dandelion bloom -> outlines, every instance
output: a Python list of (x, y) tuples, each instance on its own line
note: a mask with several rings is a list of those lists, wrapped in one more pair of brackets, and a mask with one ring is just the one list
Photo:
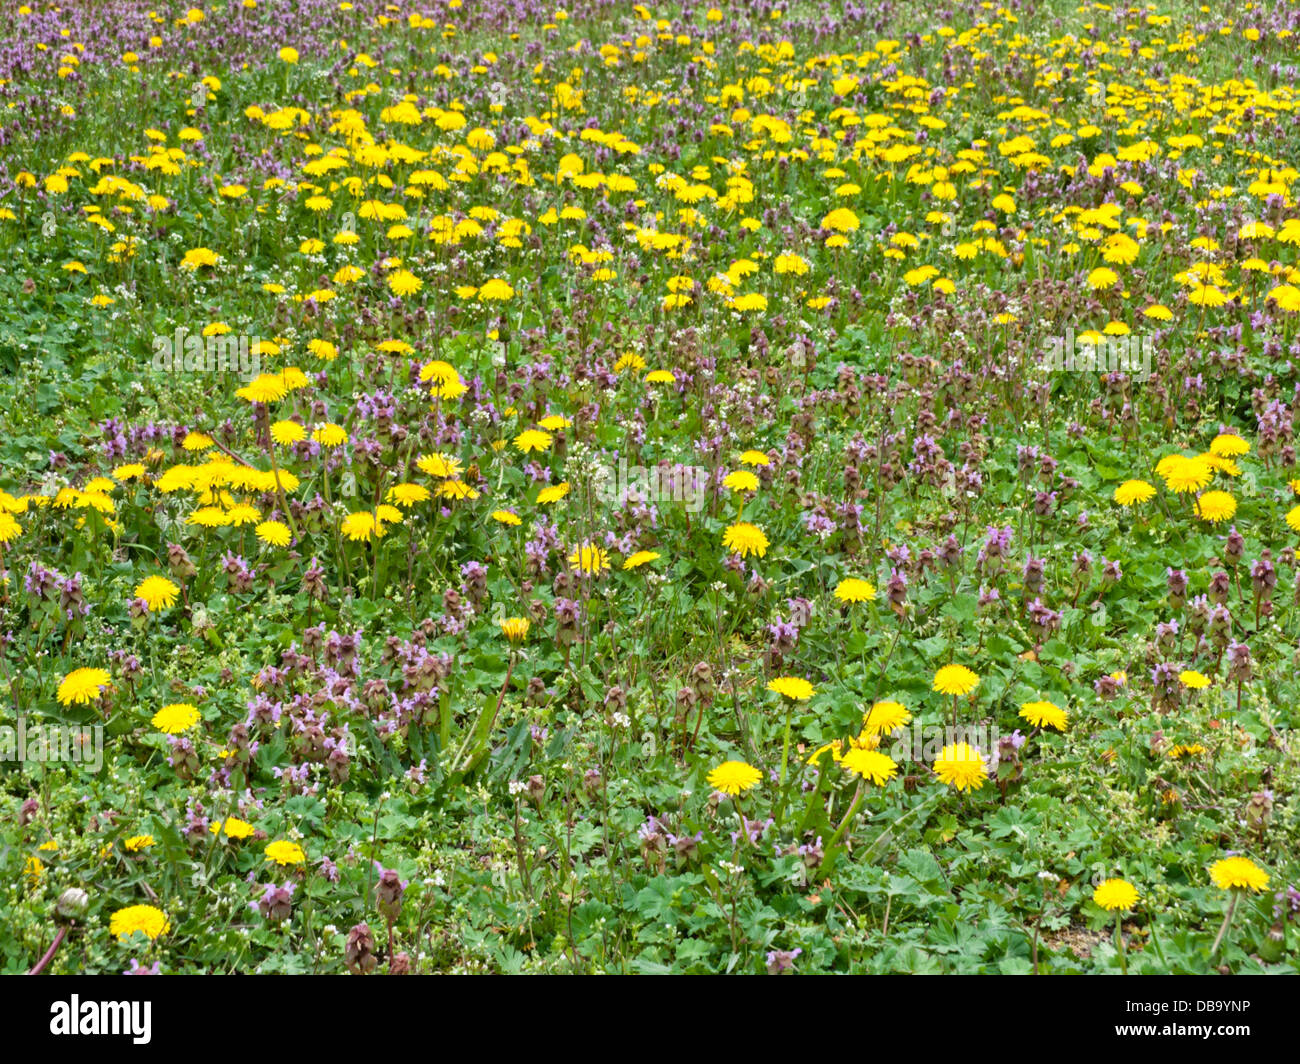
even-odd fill
[(513, 527), (521, 525), (522, 521), (520, 517), (511, 511), (505, 510), (496, 510), (489, 516), (495, 521), (501, 524)]
[(967, 742), (946, 745), (934, 763), (934, 772), (944, 784), (954, 786), (959, 791), (979, 790), (988, 778), (987, 764), (982, 754)]
[(1248, 889), (1255, 892), (1263, 890), (1269, 882), (1269, 875), (1249, 859), (1241, 856), (1233, 856), (1216, 861), (1210, 868), (1210, 874), (1213, 881), (1220, 889)]
[(859, 748), (855, 748), (842, 756), (841, 764), (865, 779), (882, 786), (897, 773), (897, 764), (893, 759), (876, 750)]
[(502, 632), (511, 643), (521, 643), (526, 639), (530, 626), (530, 622), (527, 618), (517, 617), (502, 618), (498, 624)]
[(235, 391), (235, 395), (247, 401), (264, 404), (280, 400), (287, 394), (289, 389), (283, 379), (277, 374), (262, 374), (247, 385)]
[(723, 485), (729, 490), (740, 492), (753, 492), (759, 489), (759, 481), (756, 475), (746, 470), (740, 470), (729, 473), (723, 480)]
[(228, 524), (234, 527), (240, 527), (260, 521), (261, 513), (256, 507), (248, 504), (240, 504), (230, 508), (227, 512)]
[(342, 426), (330, 423), (318, 425), (311, 433), (312, 439), (323, 447), (328, 448), (335, 448), (347, 442), (348, 434)]
[(1199, 690), (1210, 686), (1211, 680), (1199, 671), (1191, 670), (1185, 670), (1180, 673), (1179, 678), (1184, 687), (1194, 690)]
[(547, 505), (557, 502), (567, 496), (570, 490), (569, 482), (565, 481), (554, 485), (548, 485), (539, 492), (537, 499), (538, 505)]
[(539, 429), (528, 429), (516, 436), (513, 442), (515, 447), (523, 453), (540, 452), (547, 450), (552, 443), (552, 436), (548, 433)]
[(900, 702), (887, 700), (874, 703), (864, 716), (864, 734), (872, 736), (891, 734), (910, 722), (912, 718), (910, 712)]
[(431, 476), (442, 479), (454, 478), (459, 474), (461, 467), (460, 461), (452, 456), (440, 453), (420, 456), (416, 462), (417, 468)]
[(745, 522), (730, 525), (724, 532), (723, 545), (744, 557), (754, 554), (764, 557), (770, 543), (763, 531), (755, 525)]
[(1092, 900), (1100, 907), (1110, 911), (1131, 909), (1138, 901), (1139, 896), (1135, 887), (1123, 879), (1113, 878), (1104, 881), (1095, 888)]
[(494, 278), (489, 280), (477, 290), (477, 296), (479, 300), (499, 301), (504, 302), (513, 298), (515, 291), (507, 281), (498, 278)]
[(220, 256), (211, 249), (200, 247), (186, 252), (180, 264), (181, 269), (195, 271), (204, 266), (215, 266), (220, 260)]
[(407, 507), (426, 501), (432, 496), (429, 490), (422, 485), (408, 483), (396, 484), (388, 490), (385, 497), (388, 502)]
[(1233, 517), (1237, 510), (1237, 504), (1233, 496), (1226, 492), (1220, 491), (1211, 491), (1203, 494), (1196, 500), (1196, 512), (1199, 517), (1213, 524), (1219, 523)]
[(307, 431), (303, 425), (290, 420), (280, 420), (270, 425), (270, 433), (274, 442), (283, 446), (289, 446), (297, 443), (305, 439), (307, 435)]
[(226, 512), (219, 507), (211, 506), (198, 508), (187, 517), (187, 523), (196, 526), (209, 528), (226, 526), (230, 524), (229, 518)]
[(450, 479), (443, 482), (438, 489), (438, 495), (444, 498), (473, 500), (479, 497), (479, 491), (459, 479)]
[(155, 838), (151, 835), (144, 834), (126, 838), (123, 843), (124, 849), (128, 852), (139, 852), (155, 845)]
[(1201, 458), (1188, 458), (1184, 456), (1171, 456), (1173, 461), (1162, 460), (1161, 465), (1165, 467), (1161, 473), (1169, 490), (1178, 493), (1187, 494), (1199, 491), (1206, 487), (1212, 478), (1213, 472), (1208, 462)]
[(1063, 732), (1066, 728), (1068, 716), (1067, 711), (1048, 701), (1036, 701), (1022, 705), (1018, 715), (1036, 727), (1052, 727)]
[(741, 456), (740, 461), (744, 464), (757, 467), (765, 467), (771, 464), (771, 460), (767, 454), (758, 450), (753, 449), (745, 451)]
[(635, 569), (652, 561), (657, 560), (660, 556), (659, 552), (646, 550), (642, 550), (634, 553), (625, 560), (622, 567), (625, 571)]
[(196, 707), (187, 703), (176, 703), (164, 706), (154, 715), (151, 722), (155, 728), (167, 734), (181, 734), (197, 724), (200, 719), (200, 713)]
[(966, 666), (951, 664), (941, 667), (935, 674), (932, 689), (944, 695), (963, 696), (974, 690), (980, 682), (980, 677)]
[(1113, 499), (1117, 504), (1127, 507), (1148, 501), (1156, 494), (1156, 489), (1146, 481), (1140, 480), (1127, 480), (1114, 490)]
[(254, 827), (245, 821), (234, 817), (227, 817), (224, 822), (214, 821), (209, 829), (213, 834), (224, 833), (228, 838), (237, 840), (251, 837), (255, 831)]
[(1300, 532), (1300, 506), (1296, 506), (1289, 511), (1285, 518), (1286, 523), (1293, 531)]
[(1090, 272), (1087, 278), (1087, 285), (1094, 290), (1109, 289), (1119, 282), (1118, 274), (1106, 267), (1098, 267)]
[(857, 603), (874, 600), (876, 596), (876, 589), (870, 582), (857, 578), (846, 578), (838, 583), (834, 591), (835, 597), (842, 602)]
[(362, 540), (368, 541), (376, 531), (377, 523), (373, 514), (368, 511), (348, 514), (344, 519), (340, 527), (341, 533), (351, 541)]
[(417, 293), (422, 289), (424, 281), (406, 269), (399, 269), (388, 276), (387, 281), (388, 288), (397, 296), (402, 297)]
[(263, 849), (267, 861), (272, 861), (281, 866), (287, 866), (305, 863), (306, 858), (303, 849), (296, 843), (283, 840), (276, 840)]
[(109, 685), (111, 677), (107, 671), (99, 668), (79, 668), (66, 675), (60, 684), (57, 693), (57, 699), (63, 705), (84, 704), (99, 700), (103, 688)]
[(774, 679), (767, 684), (768, 689), (782, 696), (797, 701), (806, 701), (815, 694), (815, 689), (811, 683), (803, 678), (787, 676), (782, 676)]
[(258, 523), (254, 530), (258, 539), (271, 546), (280, 547), (287, 547), (291, 540), (291, 531), (284, 523), (274, 520), (270, 520)]
[(174, 604), (179, 593), (179, 587), (169, 579), (161, 576), (150, 576), (143, 581), (135, 588), (135, 597), (144, 600), (151, 612), (170, 607)]
[(155, 939), (170, 930), (170, 922), (163, 911), (151, 905), (135, 905), (118, 910), (110, 917), (110, 933), (122, 940), (137, 931), (143, 932), (149, 939)]
[(598, 575), (609, 567), (608, 553), (605, 549), (590, 543), (586, 543), (575, 549), (568, 559), (572, 570), (590, 575)]
[(1250, 449), (1249, 443), (1234, 433), (1221, 433), (1215, 437), (1210, 446), (1211, 453), (1217, 456), (1227, 458), (1238, 457), (1249, 453)]
[(736, 796), (752, 788), (761, 780), (762, 774), (759, 770), (742, 761), (731, 760), (723, 763), (712, 770), (707, 777), (707, 782), (717, 790), (727, 795)]

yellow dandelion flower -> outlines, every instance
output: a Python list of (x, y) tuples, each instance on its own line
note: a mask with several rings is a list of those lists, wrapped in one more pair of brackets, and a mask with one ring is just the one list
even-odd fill
[(269, 520), (257, 524), (254, 531), (258, 539), (268, 545), (276, 547), (287, 547), (291, 540), (291, 531), (288, 526), (279, 521)]
[(180, 591), (179, 587), (169, 579), (161, 576), (150, 576), (141, 582), (135, 589), (135, 597), (144, 600), (151, 612), (155, 612), (160, 609), (169, 608), (174, 604)]
[(1250, 444), (1235, 433), (1221, 433), (1214, 438), (1210, 445), (1210, 452), (1218, 457), (1228, 458), (1239, 457), (1250, 452)]
[(772, 679), (768, 684), (767, 688), (777, 694), (795, 701), (805, 701), (811, 698), (815, 693), (815, 688), (810, 682), (802, 678), (790, 676), (783, 676)]
[(753, 492), (759, 489), (759, 480), (753, 473), (745, 470), (740, 470), (728, 474), (723, 481), (723, 485), (729, 490), (739, 492)]
[(280, 866), (290, 866), (305, 863), (306, 857), (301, 846), (296, 843), (284, 840), (277, 840), (265, 847), (264, 852), (266, 859), (275, 863)]
[(764, 557), (769, 546), (769, 541), (761, 529), (751, 523), (741, 522), (730, 526), (724, 531), (723, 546), (734, 552), (740, 554), (742, 558), (753, 554)]
[(874, 703), (865, 715), (863, 733), (870, 736), (878, 736), (892, 734), (910, 722), (912, 718), (911, 713), (900, 702), (888, 700)]
[(1220, 889), (1246, 889), (1256, 892), (1263, 890), (1269, 882), (1269, 875), (1248, 858), (1240, 856), (1233, 856), (1216, 861), (1210, 868), (1210, 874), (1213, 881)]
[(1132, 909), (1136, 904), (1139, 898), (1136, 888), (1125, 880), (1114, 878), (1103, 881), (1094, 889), (1093, 902), (1107, 911), (1120, 911)]
[(944, 695), (965, 696), (975, 689), (980, 684), (980, 677), (967, 667), (955, 663), (941, 667), (935, 674), (931, 689)]
[(115, 911), (110, 918), (110, 933), (119, 939), (125, 939), (137, 931), (144, 933), (149, 939), (155, 939), (169, 931), (171, 925), (166, 915), (162, 910), (150, 905), (134, 905)]
[(227, 838), (239, 840), (251, 837), (255, 832), (254, 827), (246, 821), (233, 817), (228, 817), (223, 821), (214, 821), (210, 828), (211, 833), (216, 834), (224, 833)]
[(834, 596), (842, 602), (855, 603), (873, 601), (876, 596), (876, 589), (870, 582), (857, 578), (847, 578), (840, 581), (834, 590)]
[(294, 445), (307, 437), (307, 431), (301, 424), (288, 420), (280, 420), (270, 425), (270, 434), (275, 443), (285, 446)]
[(987, 764), (982, 754), (967, 742), (946, 745), (934, 763), (934, 770), (940, 781), (963, 792), (980, 789), (988, 778)]
[(603, 548), (589, 542), (581, 545), (573, 551), (569, 558), (570, 567), (573, 571), (591, 575), (598, 575), (609, 567), (608, 552)]
[(536, 429), (529, 429), (520, 433), (513, 441), (515, 448), (524, 453), (547, 451), (551, 444), (553, 438), (549, 433)]
[(57, 698), (61, 705), (86, 704), (98, 700), (104, 688), (110, 684), (111, 676), (106, 670), (98, 668), (79, 668), (66, 675), (60, 684), (57, 693)]
[(193, 705), (186, 703), (175, 703), (164, 706), (153, 716), (152, 721), (153, 726), (164, 733), (173, 735), (183, 733), (198, 724), (200, 717), (199, 710)]
[(1148, 501), (1155, 496), (1156, 490), (1151, 484), (1142, 480), (1131, 479), (1126, 481), (1117, 487), (1113, 494), (1113, 499), (1117, 504), (1127, 507)]
[(892, 758), (876, 750), (859, 748), (854, 748), (842, 756), (841, 765), (865, 779), (882, 786), (897, 774), (897, 764)]
[(747, 791), (760, 782), (762, 774), (759, 770), (742, 761), (729, 760), (712, 769), (707, 777), (707, 782), (716, 790), (731, 796), (737, 796)]
[(424, 486), (411, 483), (396, 484), (384, 495), (388, 502), (407, 507), (426, 501), (431, 497), (430, 491)]
[(1237, 504), (1233, 496), (1226, 492), (1220, 491), (1211, 491), (1203, 494), (1196, 501), (1195, 506), (1196, 514), (1204, 520), (1213, 524), (1220, 523), (1233, 517), (1237, 510)]
[(517, 617), (504, 618), (498, 622), (501, 631), (511, 643), (521, 643), (526, 639), (530, 626), (530, 622), (527, 618)]
[(377, 522), (373, 513), (365, 511), (347, 514), (340, 527), (340, 531), (351, 541), (363, 540), (369, 541), (376, 531)]
[(1051, 727), (1061, 731), (1066, 731), (1068, 716), (1067, 711), (1048, 701), (1036, 701), (1022, 705), (1018, 715), (1035, 727)]
[(433, 454), (420, 456), (416, 461), (416, 466), (423, 472), (432, 477), (443, 479), (449, 479), (458, 476), (462, 468), (459, 459), (442, 453)]

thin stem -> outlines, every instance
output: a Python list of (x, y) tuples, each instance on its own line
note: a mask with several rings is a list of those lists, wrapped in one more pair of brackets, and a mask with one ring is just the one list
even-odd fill
[(68, 933), (69, 927), (65, 925), (60, 927), (52, 943), (46, 952), (33, 968), (29, 970), (28, 975), (40, 975), (52, 959)]
[(1234, 890), (1231, 895), (1224, 920), (1214, 941), (1211, 951), (1211, 960), (1215, 958), (1232, 922), (1240, 895), (1240, 891)]

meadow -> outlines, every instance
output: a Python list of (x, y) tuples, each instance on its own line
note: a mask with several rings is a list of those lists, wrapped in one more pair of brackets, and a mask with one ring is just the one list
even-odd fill
[(728, 1), (724, 4), (435, 0), (62, 0), (0, 10), (0, 948), (3, 973), (1295, 973), (1300, 945), (1298, 749), (1300, 276), (1298, 4)]

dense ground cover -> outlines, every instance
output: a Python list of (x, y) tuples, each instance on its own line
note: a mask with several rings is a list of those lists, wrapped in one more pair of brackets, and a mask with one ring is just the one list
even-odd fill
[[(1246, 5), (1231, 19), (1193, 5), (730, 3), (725, 6), (268, 0), (189, 5), (116, 0), (4, 6), (0, 55), (0, 703), (0, 959), (25, 971), (56, 942), (48, 971), (1293, 972), (1300, 924), (1296, 750), (1300, 507), (1295, 441), (1300, 290), (1295, 5)], [(53, 761), (37, 755), (72, 729), (85, 743)]]

